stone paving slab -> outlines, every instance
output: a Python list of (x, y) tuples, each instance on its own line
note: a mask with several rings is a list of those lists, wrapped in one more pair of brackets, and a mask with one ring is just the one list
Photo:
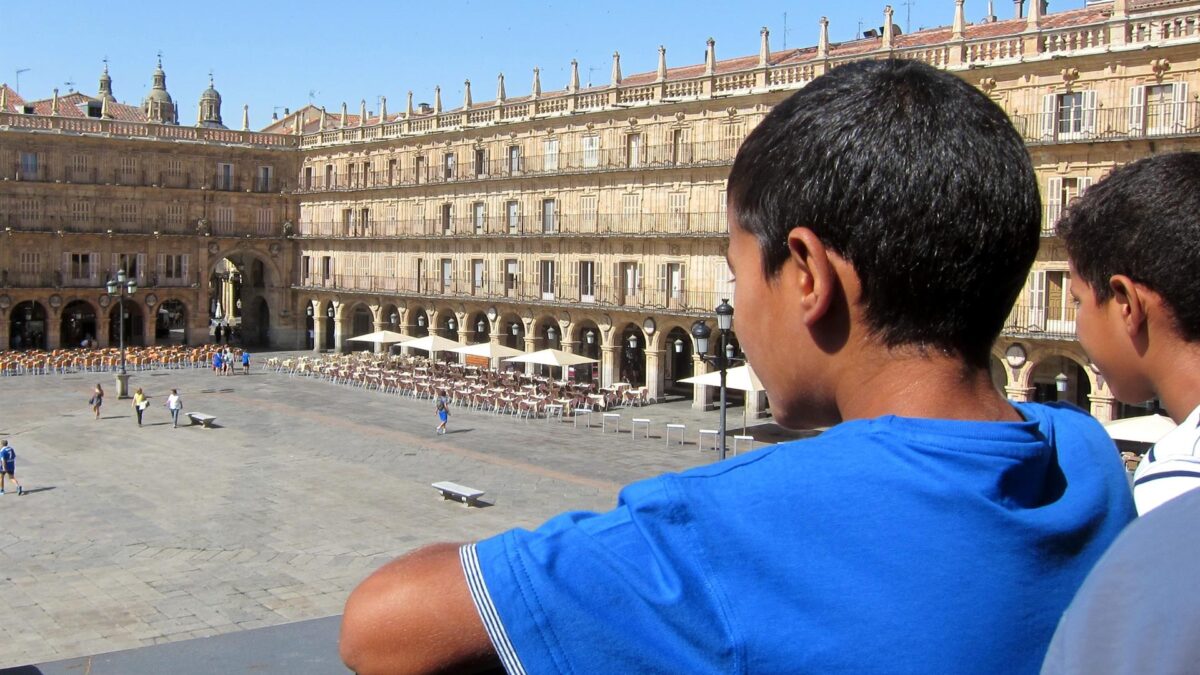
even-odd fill
[[(144, 427), (138, 428), (129, 402), (112, 397), (112, 375), (103, 373), (0, 377), (0, 432), (18, 451), (17, 474), (29, 494), (0, 496), (0, 567), (6, 612), (0, 627), (0, 668), (210, 637), (340, 614), (348, 593), (364, 577), (390, 559), (429, 542), (474, 540), (514, 527), (532, 527), (564, 509), (610, 509), (621, 484), (715, 460), (714, 454), (696, 449), (695, 429), (715, 426), (715, 412), (693, 411), (685, 401), (621, 411), (624, 430), (633, 416), (655, 420), (651, 440), (632, 439), (628, 433), (601, 435), (599, 427), (574, 429), (570, 421), (528, 421), (455, 408), (447, 435), (436, 437), (434, 407), (428, 402), (255, 369), (250, 376), (217, 376), (204, 369), (137, 372), (131, 382), (152, 397)], [(171, 427), (164, 403), (170, 388), (179, 388), (186, 410), (217, 415), (215, 428)], [(483, 509), (443, 501), (430, 484), (444, 479), (486, 490)], [(689, 444), (665, 448), (662, 425), (670, 421), (688, 424)], [(96, 381), (109, 391), (100, 420), (93, 419), (86, 402)]]

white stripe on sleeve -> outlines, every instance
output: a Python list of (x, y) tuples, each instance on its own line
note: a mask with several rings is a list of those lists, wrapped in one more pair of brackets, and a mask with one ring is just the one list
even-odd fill
[(460, 559), (473, 601), (495, 650), (507, 672), (512, 675), (525, 675), (525, 671), (501, 621), (488, 591), (481, 571), (475, 545), (471, 543), (460, 547)]

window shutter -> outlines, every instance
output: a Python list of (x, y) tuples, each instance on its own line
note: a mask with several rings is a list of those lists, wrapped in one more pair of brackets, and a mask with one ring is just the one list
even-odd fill
[(1081, 197), (1092, 184), (1094, 180), (1090, 177), (1079, 177), (1078, 180), (1078, 196)]
[(1130, 89), (1129, 124), (1129, 129), (1131, 134), (1140, 134), (1144, 127), (1145, 105), (1145, 98), (1146, 90), (1144, 85), (1136, 85)]
[(562, 288), (561, 283), (561, 267), (557, 261), (552, 261), (552, 270), (554, 275), (553, 280), (554, 286), (553, 291), (557, 294), (561, 293)]
[(156, 257), (156, 272), (159, 277), (162, 278), (165, 276), (165, 265), (164, 254), (160, 253)]
[(573, 261), (567, 264), (567, 285), (564, 289), (564, 293), (568, 291), (578, 296), (580, 288), (579, 281), (579, 268), (582, 263), (578, 261)]
[(89, 276), (90, 280), (94, 283), (98, 280), (100, 253), (91, 253), (89, 257), (90, 265)]
[(1083, 105), (1082, 128), (1082, 133), (1090, 137), (1095, 136), (1095, 128), (1097, 101), (1097, 94), (1095, 90), (1083, 91)]
[(1184, 82), (1175, 82), (1172, 88), (1174, 113), (1172, 119), (1173, 124), (1172, 133), (1183, 133), (1186, 128), (1186, 119), (1187, 103), (1188, 83)]
[(1029, 294), (1029, 307), (1030, 311), (1028, 327), (1044, 328), (1045, 322), (1045, 295), (1046, 271), (1035, 270), (1030, 273)]
[(1053, 232), (1056, 224), (1061, 214), (1062, 206), (1062, 177), (1058, 176), (1051, 176), (1048, 181), (1046, 200), (1045, 219), (1043, 229), (1047, 232)]
[(1043, 138), (1049, 138), (1054, 137), (1057, 123), (1057, 108), (1058, 94), (1046, 94), (1043, 98), (1042, 123), (1042, 134)]
[(657, 287), (659, 291), (665, 294), (668, 290), (667, 270), (668, 266), (664, 263), (660, 263), (658, 266), (658, 282)]
[(112, 257), (112, 263), (110, 273), (114, 279), (117, 272), (120, 268), (120, 257), (118, 253), (113, 253), (111, 257)]
[(181, 258), (180, 274), (186, 283), (190, 278), (188, 274), (189, 264), (189, 254), (184, 254), (180, 256)]
[(63, 261), (61, 275), (64, 281), (64, 282), (73, 279), (71, 264), (71, 253), (67, 252), (63, 252)]
[(679, 289), (681, 296), (685, 292), (686, 286), (686, 263), (680, 263), (679, 270)]

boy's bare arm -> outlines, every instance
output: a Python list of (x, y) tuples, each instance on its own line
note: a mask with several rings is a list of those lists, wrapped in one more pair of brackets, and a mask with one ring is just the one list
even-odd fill
[(349, 597), (344, 613), (339, 647), (341, 657), (349, 668), (358, 674), (387, 673), (470, 672), (497, 669), (500, 664), (472, 600), (461, 566), (457, 544), (435, 544), (394, 560), (375, 572), (357, 587)]

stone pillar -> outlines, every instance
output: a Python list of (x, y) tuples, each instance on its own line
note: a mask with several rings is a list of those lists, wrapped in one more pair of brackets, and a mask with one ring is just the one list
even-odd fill
[(146, 346), (153, 346), (155, 343), (155, 332), (157, 320), (157, 308), (145, 308), (143, 315), (143, 335), (142, 344)]
[[(46, 323), (46, 347), (50, 350), (62, 348), (78, 348), (80, 344), (70, 345), (61, 345), (61, 312), (58, 310), (54, 310), (47, 316)], [(0, 343), (6, 347), (7, 343)]]
[[(382, 321), (377, 320), (373, 322), (373, 331), (378, 332), (382, 331), (388, 328), (388, 324)], [(380, 353), (384, 353), (389, 346), (382, 343), (374, 343), (374, 352), (378, 354)]]
[(334, 325), (334, 342), (333, 351), (336, 353), (342, 353), (345, 345), (345, 328), (346, 318), (344, 315), (344, 309), (345, 305), (339, 305), (335, 311), (335, 315), (333, 319)]
[[(714, 388), (700, 385), (693, 385), (693, 401), (691, 407), (695, 410), (709, 410), (712, 406)], [(701, 359), (699, 355), (693, 354), (693, 371), (695, 375), (701, 375), (709, 372), (708, 364)]]
[(1031, 400), (1035, 391), (1033, 387), (1024, 387), (1017, 385), (1009, 385), (1005, 387), (1005, 393), (1008, 399), (1015, 402), (1027, 402)]
[[(524, 351), (528, 353), (537, 351), (536, 336), (533, 335), (527, 330), (524, 335)], [(534, 371), (534, 363), (525, 363), (525, 373), (528, 375), (532, 375)]]
[(665, 350), (657, 350), (645, 349), (646, 382), (648, 397), (655, 400), (660, 398), (665, 388)]
[(8, 349), (10, 346), (10, 332), (11, 310), (0, 312), (0, 349)]
[(314, 316), (314, 332), (313, 351), (318, 354), (321, 350), (326, 328), (325, 327), (327, 319), (323, 312), (317, 311)]
[(606, 343), (601, 345), (601, 379), (600, 386), (607, 387), (612, 385), (616, 381), (616, 347)]
[(1114, 397), (1107, 395), (1089, 394), (1090, 408), (1091, 415), (1102, 424), (1112, 421), (1115, 410), (1115, 406), (1116, 402)]
[(753, 392), (745, 392), (744, 398), (745, 402), (747, 425), (759, 420), (767, 406), (767, 401), (766, 392), (759, 391)]

